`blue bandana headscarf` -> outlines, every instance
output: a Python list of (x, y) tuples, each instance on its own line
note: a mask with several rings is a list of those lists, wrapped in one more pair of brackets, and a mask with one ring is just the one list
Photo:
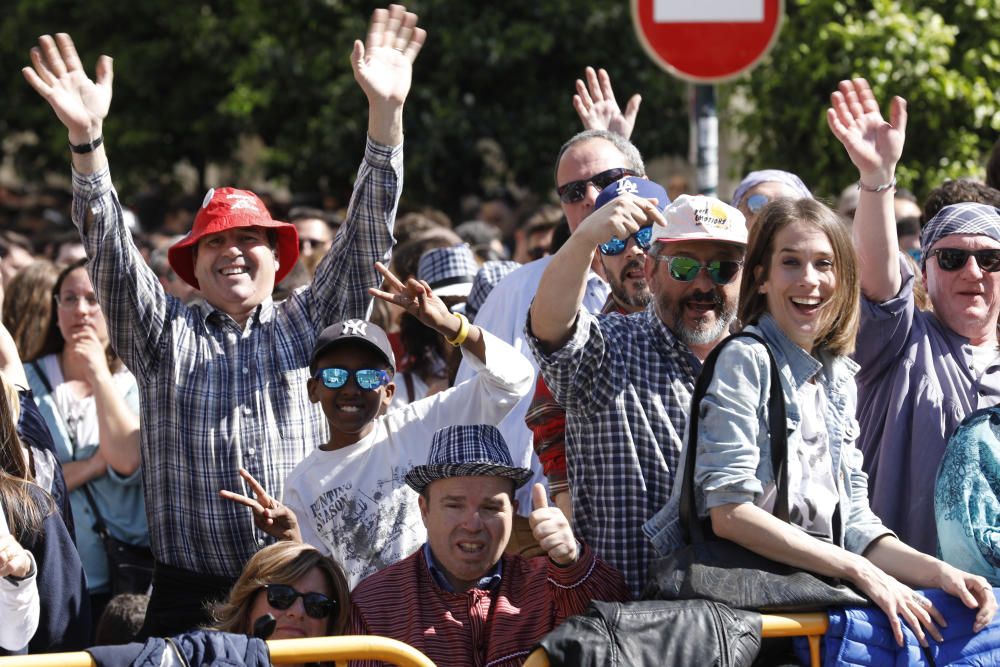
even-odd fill
[(1000, 208), (980, 203), (963, 202), (944, 207), (927, 222), (922, 231), (921, 246), (925, 260), (929, 251), (936, 242), (945, 236), (956, 234), (984, 235), (1000, 242)]
[(798, 197), (813, 199), (812, 194), (799, 177), (792, 173), (786, 171), (774, 169), (768, 169), (751, 172), (745, 176), (738, 186), (731, 201), (731, 206), (738, 207), (748, 191), (755, 186), (767, 182), (775, 182), (785, 184), (795, 191)]

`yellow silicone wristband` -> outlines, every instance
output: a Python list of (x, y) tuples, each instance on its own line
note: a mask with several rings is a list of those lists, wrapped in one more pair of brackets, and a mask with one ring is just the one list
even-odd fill
[(470, 329), (470, 325), (468, 319), (460, 313), (453, 313), (460, 321), (460, 329), (454, 339), (446, 339), (447, 342), (453, 346), (458, 347), (464, 343), (468, 335)]

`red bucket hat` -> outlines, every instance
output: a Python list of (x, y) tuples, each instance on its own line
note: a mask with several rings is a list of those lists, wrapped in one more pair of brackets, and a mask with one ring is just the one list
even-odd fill
[(273, 220), (262, 201), (252, 192), (229, 187), (209, 189), (195, 218), (191, 231), (182, 239), (168, 249), (168, 261), (174, 272), (186, 282), (196, 288), (201, 288), (194, 272), (193, 250), (202, 237), (239, 227), (261, 227), (275, 230), (277, 237), (277, 250), (279, 266), (275, 276), (275, 284), (279, 283), (292, 269), (299, 255), (297, 230), (293, 224)]

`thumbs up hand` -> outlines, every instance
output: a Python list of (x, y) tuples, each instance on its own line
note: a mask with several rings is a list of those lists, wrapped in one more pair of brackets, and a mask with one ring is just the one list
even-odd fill
[(532, 490), (532, 500), (533, 510), (528, 518), (534, 538), (552, 561), (559, 565), (568, 565), (574, 563), (579, 555), (577, 543), (569, 523), (562, 511), (557, 507), (549, 507), (546, 490), (542, 484), (536, 483)]

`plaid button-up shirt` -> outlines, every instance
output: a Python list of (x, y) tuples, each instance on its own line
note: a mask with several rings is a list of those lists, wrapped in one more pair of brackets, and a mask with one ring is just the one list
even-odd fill
[(137, 378), (141, 394), (141, 436), (142, 474), (153, 553), (160, 562), (201, 573), (237, 577), (247, 559), (270, 539), (254, 527), (250, 510), (219, 497), (219, 489), (245, 490), (237, 468), (244, 467), (275, 497), (281, 497), (286, 476), (305, 455), (329, 436), (320, 406), (311, 404), (307, 396), (308, 363), (317, 334), (327, 325), (348, 318), (366, 318), (372, 301), (366, 290), (382, 282), (372, 264), (387, 260), (392, 243), (392, 228), (402, 183), (402, 147), (383, 147), (369, 139), (345, 222), (310, 285), (277, 304), (266, 298), (242, 329), (227, 315), (206, 304), (190, 308), (166, 293), (133, 244), (107, 169), (88, 176), (74, 173), (73, 220), (84, 234), (91, 275), (116, 351)]
[(541, 372), (554, 397), (566, 409), (566, 455), (569, 484), (572, 496), (574, 529), (578, 538), (590, 545), (600, 557), (622, 572), (634, 597), (641, 593), (649, 563), (657, 555), (642, 531), (643, 524), (665, 505), (669, 498), (680, 453), (694, 381), (702, 364), (665, 326), (650, 306), (645, 311), (627, 316), (616, 314), (596, 316), (581, 310), (570, 342), (551, 354), (544, 354), (527, 325), (527, 338), (538, 361)]

